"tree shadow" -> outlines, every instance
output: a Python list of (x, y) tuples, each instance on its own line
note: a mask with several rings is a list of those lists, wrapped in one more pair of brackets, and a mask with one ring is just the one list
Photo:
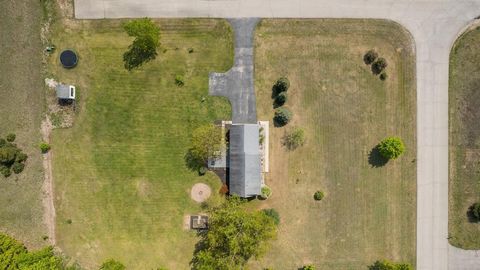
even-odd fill
[(468, 222), (472, 223), (476, 223), (480, 222), (480, 221), (474, 214), (474, 210), (473, 212), (474, 205), (471, 205), (468, 209), (466, 213), (467, 219), (468, 217)]
[(368, 161), (372, 168), (373, 167), (377, 167), (375, 168), (382, 167), (387, 164), (389, 160), (381, 155), (380, 151), (379, 150), (379, 145), (376, 145), (370, 152), (368, 157)]

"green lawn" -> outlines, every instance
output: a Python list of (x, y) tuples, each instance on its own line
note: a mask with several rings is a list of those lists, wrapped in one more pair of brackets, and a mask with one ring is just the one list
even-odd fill
[[(257, 207), (272, 207), (278, 210), (282, 219), (277, 240), (273, 242), (270, 252), (259, 262), (253, 263), (256, 269), (271, 267), (275, 269), (296, 269), (307, 263), (313, 263), (320, 269), (365, 269), (377, 259), (387, 259), (415, 264), (416, 208), (416, 106), (415, 57), (411, 38), (402, 27), (390, 21), (378, 20), (265, 20), (257, 27), (255, 69), (258, 113), (261, 120), (271, 120), (273, 116), (271, 89), (275, 80), (281, 76), (287, 76), (291, 82), (286, 105), (294, 114), (292, 122), (282, 129), (271, 126), (270, 155), (270, 171), (266, 183), (272, 188), (273, 196), (263, 203), (259, 203)], [(368, 162), (370, 150), (385, 136), (399, 136), (404, 140), (407, 150), (404, 155), (382, 167), (372, 167)], [(374, 47), (389, 63), (387, 70), (389, 78), (384, 82), (372, 74), (369, 67), (363, 63), (363, 53)], [(305, 146), (292, 152), (287, 152), (280, 142), (285, 131), (295, 126), (305, 128), (307, 141)], [(320, 202), (314, 202), (313, 195), (316, 190), (323, 190), (327, 196)]]
[(466, 33), (459, 38), (452, 49), (450, 56), (449, 112), (449, 143), (449, 156), (450, 160), (449, 173), (449, 240), (452, 245), (466, 249), (480, 249), (480, 224), (470, 222), (467, 216), (467, 211), (470, 205), (480, 200), (480, 172), (478, 168), (480, 161), (480, 75), (480, 56), (479, 52), (480, 46), (480, 27)]
[(14, 174), (6, 179), (0, 175), (0, 188), (1, 192), (0, 201), (0, 230), (9, 234), (22, 241), (31, 248), (37, 248), (46, 244), (41, 237), (47, 233), (43, 222), (42, 189), (43, 180), (42, 159), (37, 146), (41, 139), (40, 130), (44, 105), (44, 94), (42, 70), (42, 44), (40, 38), (40, 30), (42, 19), (42, 9), (40, 1), (24, 1), (4, 0), (0, 5), (0, 136), (4, 137), (7, 133), (14, 132), (17, 136), (16, 142), (29, 157), (24, 172), (18, 175)]
[[(208, 97), (208, 73), (212, 71), (226, 71), (233, 63), (232, 35), (228, 24), (222, 20), (193, 20), (159, 20), (162, 45), (157, 59), (130, 73), (123, 68), (122, 55), (131, 41), (121, 28), (121, 21), (113, 20), (81, 21), (66, 21), (61, 29), (57, 29), (53, 42), (60, 48), (74, 48), (80, 55), (79, 65), (71, 70), (60, 69), (56, 54), (51, 59), (52, 72), (58, 80), (76, 85), (80, 99), (77, 109), (75, 122), (73, 128), (54, 130), (52, 142), (58, 245), (66, 254), (79, 262), (83, 267), (94, 268), (107, 258), (114, 258), (124, 263), (128, 269), (155, 269), (162, 266), (172, 269), (187, 269), (198, 237), (192, 232), (182, 230), (184, 214), (200, 212), (200, 206), (190, 199), (189, 190), (195, 182), (205, 182), (211, 184), (213, 196), (217, 196), (220, 185), (219, 179), (211, 174), (201, 177), (185, 168), (184, 156), (189, 145), (191, 132), (202, 124), (211, 123), (214, 119), (230, 119), (230, 106), (226, 99)], [(177, 74), (185, 75), (184, 87), (176, 87), (174, 79)], [(194, 48), (194, 53), (188, 53), (188, 48)]]

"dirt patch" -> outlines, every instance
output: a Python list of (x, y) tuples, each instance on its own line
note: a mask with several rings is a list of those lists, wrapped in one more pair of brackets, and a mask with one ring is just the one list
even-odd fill
[(65, 103), (60, 103), (57, 97), (55, 91), (55, 87), (60, 83), (51, 78), (45, 78), (45, 84), (48, 88), (48, 91), (46, 95), (47, 105), (48, 110), (47, 113), (51, 122), (52, 128), (67, 128), (73, 126), (75, 111), (75, 101), (69, 104)]
[(211, 194), (211, 188), (207, 185), (203, 183), (198, 183), (194, 185), (191, 190), (191, 198), (195, 201), (199, 203), (206, 201), (209, 198)]
[[(51, 162), (52, 158), (52, 152), (50, 151), (43, 155), (44, 179), (42, 190), (44, 195), (42, 200), (45, 211), (44, 216), (44, 223), (46, 224), (49, 240), (52, 245), (55, 245), (56, 241), (55, 232), (55, 209), (53, 201), (53, 181), (52, 166)], [(41, 126), (41, 130), (43, 141), (49, 143), (50, 139), (50, 135), (52, 128), (52, 124), (47, 116), (45, 120), (43, 121)]]

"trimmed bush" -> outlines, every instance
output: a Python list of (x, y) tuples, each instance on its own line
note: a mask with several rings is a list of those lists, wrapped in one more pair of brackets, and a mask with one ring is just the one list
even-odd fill
[(323, 199), (324, 197), (324, 193), (322, 191), (318, 191), (314, 193), (314, 199), (317, 201), (319, 201)]
[(200, 176), (202, 176), (206, 174), (207, 170), (208, 169), (204, 166), (203, 166), (199, 168), (198, 172)]
[(270, 197), (271, 193), (272, 193), (270, 188), (266, 185), (261, 188), (261, 193), (260, 197), (263, 199), (268, 199)]
[(275, 126), (278, 127), (285, 126), (291, 119), (293, 114), (287, 109), (282, 107), (275, 110), (275, 114), (273, 119), (274, 123)]
[(413, 270), (413, 268), (411, 265), (403, 263), (394, 263), (387, 260), (383, 260), (381, 261), (377, 261), (372, 265), (371, 265), (367, 268), (370, 270)]
[(286, 103), (287, 99), (287, 94), (286, 92), (282, 92), (280, 93), (275, 97), (274, 104), (275, 107), (278, 107), (282, 106)]
[(284, 136), (284, 145), (290, 150), (294, 150), (299, 147), (304, 145), (305, 141), (305, 137), (304, 130), (300, 128), (295, 128), (292, 130)]
[(280, 77), (275, 83), (272, 90), (273, 90), (273, 97), (275, 97), (279, 94), (288, 90), (290, 86), (290, 84), (289, 80), (285, 77)]
[(388, 65), (386, 60), (383, 58), (379, 58), (373, 63), (371, 68), (373, 73), (377, 75), (381, 73)]
[(12, 133), (11, 133), (6, 136), (6, 140), (9, 142), (14, 142), (16, 138), (16, 135)]
[(389, 159), (395, 159), (399, 157), (405, 151), (405, 147), (403, 142), (400, 138), (396, 137), (388, 137), (383, 140), (382, 140), (378, 146), (378, 149), (380, 153), (384, 158)]
[(275, 209), (271, 208), (269, 209), (263, 209), (262, 212), (266, 215), (273, 219), (275, 224), (278, 225), (280, 224), (280, 216), (278, 212)]
[(176, 75), (175, 78), (175, 84), (180, 87), (183, 86), (184, 86), (184, 77), (181, 75)]
[(369, 65), (373, 63), (378, 57), (378, 53), (374, 50), (372, 50), (374, 49), (370, 50), (365, 54), (363, 59), (364, 59), (365, 64)]
[(21, 173), (24, 169), (25, 165), (22, 163), (15, 162), (12, 166), (11, 168), (15, 174), (17, 174)]
[(0, 173), (5, 177), (9, 177), (11, 174), (10, 168), (6, 166), (2, 165), (0, 165)]
[(42, 153), (44, 154), (48, 152), (51, 148), (51, 147), (48, 143), (44, 142), (43, 142), (39, 144), (39, 147)]
[(479, 202), (475, 202), (469, 209), (469, 213), (474, 220), (475, 221), (480, 221), (480, 204)]
[(379, 80), (385, 81), (388, 77), (387, 73), (386, 72), (382, 72), (379, 77), (381, 79)]
[(302, 270), (315, 270), (315, 266), (313, 265), (306, 265), (302, 267)]

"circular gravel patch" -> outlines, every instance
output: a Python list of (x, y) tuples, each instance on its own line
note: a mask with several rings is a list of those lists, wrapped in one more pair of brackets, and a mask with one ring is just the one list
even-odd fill
[(191, 198), (195, 201), (200, 203), (205, 201), (210, 197), (211, 193), (211, 188), (207, 185), (203, 183), (198, 183), (194, 185), (191, 190)]

